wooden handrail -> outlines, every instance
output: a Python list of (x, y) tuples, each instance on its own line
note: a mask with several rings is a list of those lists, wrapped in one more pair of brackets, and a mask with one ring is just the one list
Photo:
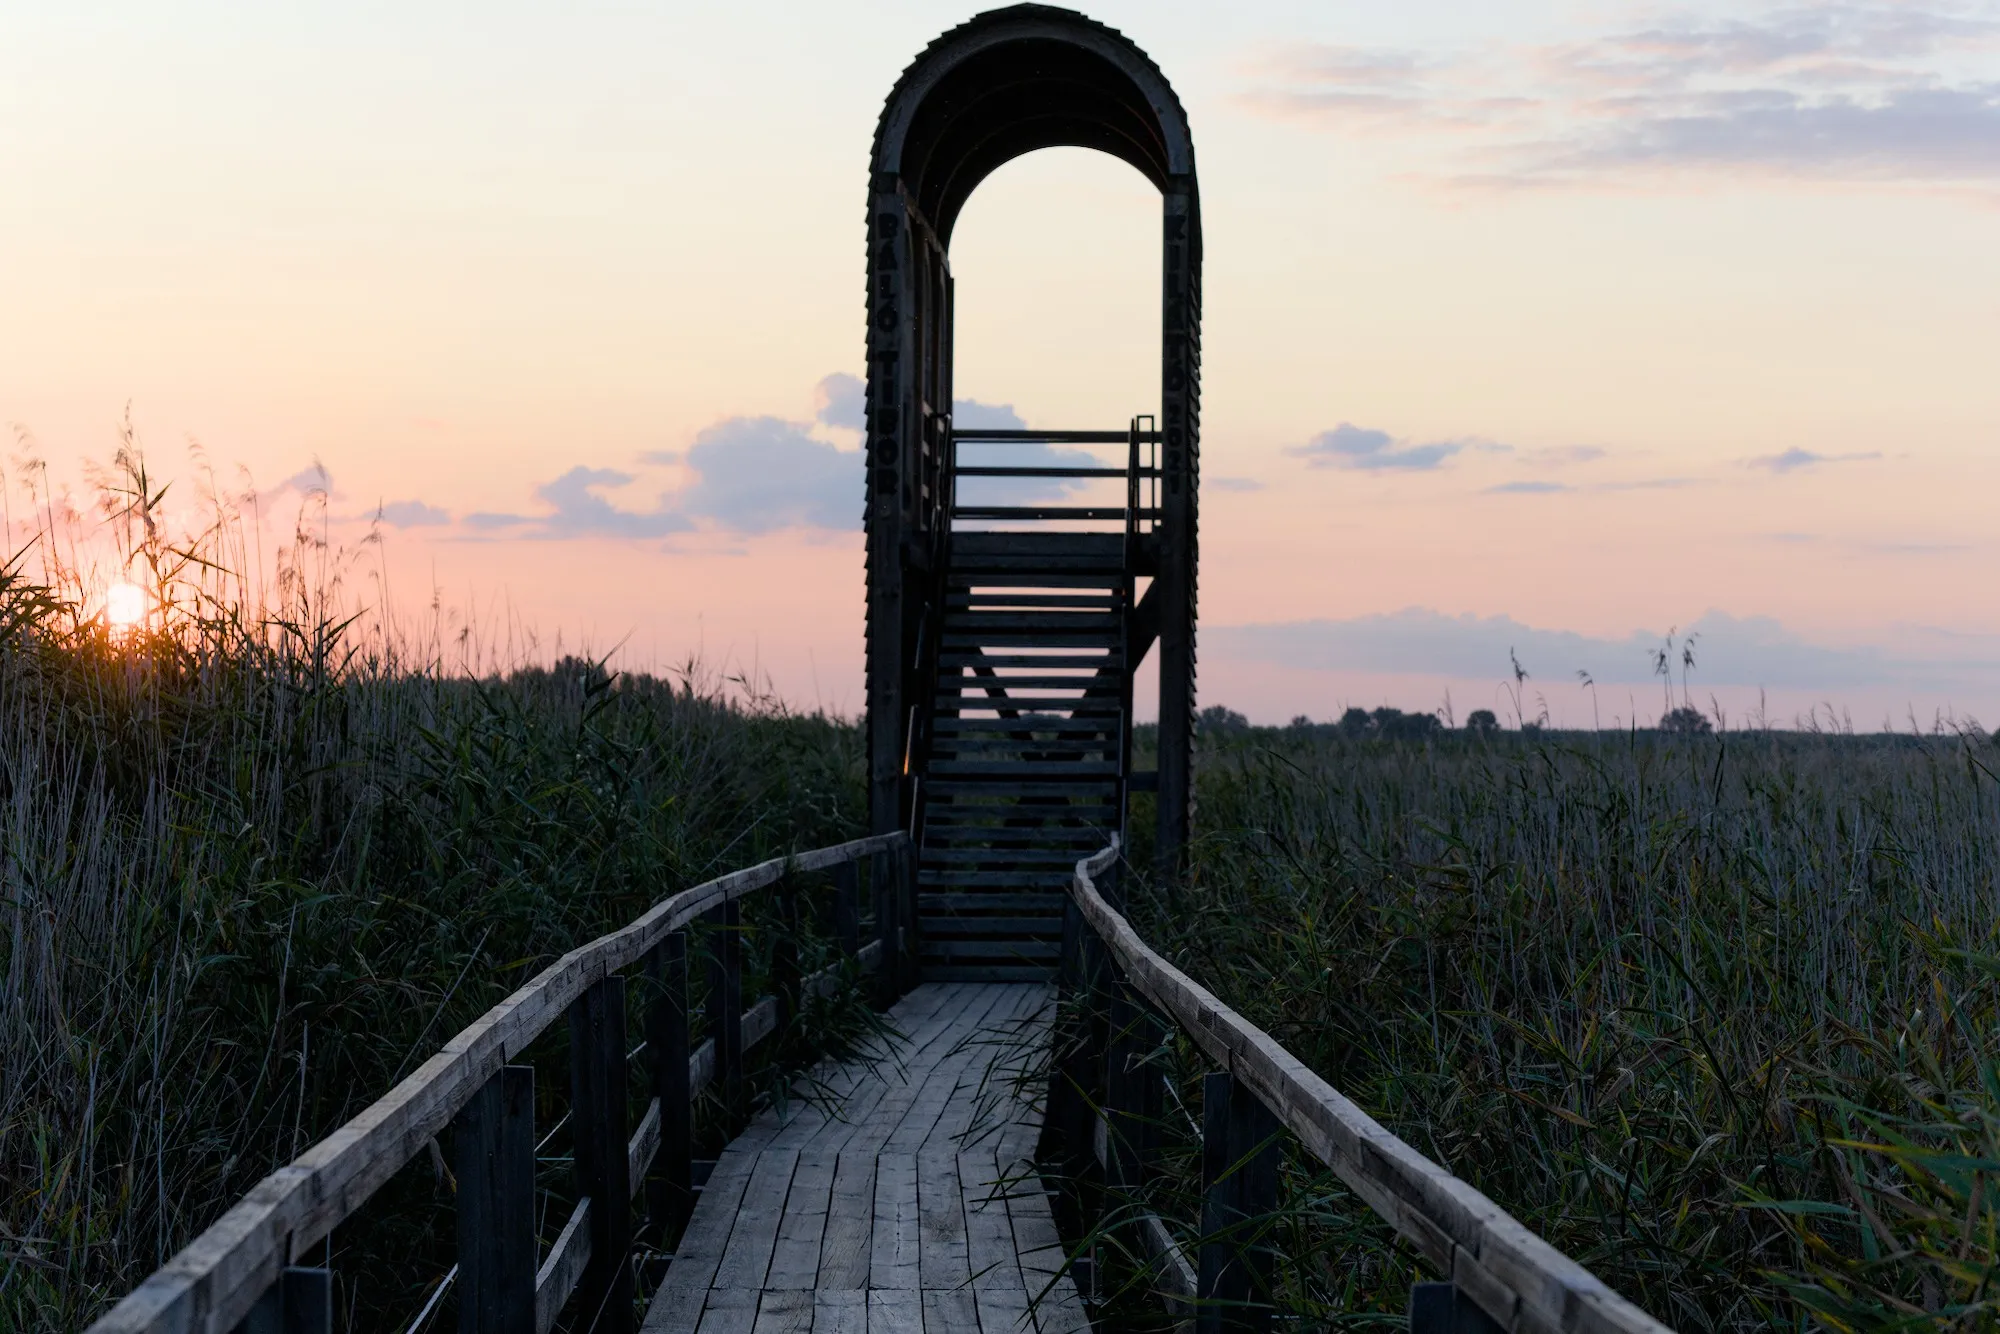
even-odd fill
[(714, 909), (796, 874), (818, 871), (905, 848), (909, 837), (898, 831), (773, 860), (722, 876), (666, 898), (626, 927), (571, 950), (452, 1039), (395, 1088), (290, 1164), (270, 1174), (225, 1214), (91, 1326), (88, 1334), (226, 1334), (244, 1317), (291, 1263), (357, 1209), (437, 1135), (484, 1084), (557, 1020), (593, 985), (636, 964), (667, 936)]
[(1070, 894), (1082, 917), (1107, 950), (1127, 985), (1176, 1022), (1208, 1056), (1248, 1089), (1321, 1162), (1325, 1164), (1503, 1329), (1548, 1334), (1671, 1334), (1670, 1329), (1622, 1297), (1477, 1191), (1392, 1134), (1271, 1038), (1147, 946), (1098, 890), (1095, 881), (1116, 863), (1120, 849), (1115, 838), (1109, 847), (1077, 864)]

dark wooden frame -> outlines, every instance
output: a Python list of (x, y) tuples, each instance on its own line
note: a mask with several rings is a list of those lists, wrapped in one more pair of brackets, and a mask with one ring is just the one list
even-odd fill
[(1062, 144), (1096, 148), (1124, 159), (1154, 181), (1162, 196), (1160, 514), (1146, 562), (1155, 581), (1142, 608), (1131, 608), (1123, 697), (1149, 646), (1157, 644), (1160, 710), (1158, 771), (1144, 785), (1156, 794), (1157, 861), (1178, 869), (1189, 835), (1195, 700), (1202, 239), (1192, 138), (1185, 113), (1159, 67), (1123, 34), (1069, 11), (1038, 5), (994, 10), (936, 39), (900, 77), (877, 124), (867, 215), (866, 561), (870, 828), (877, 834), (917, 828), (950, 526), (955, 464), (951, 443), (953, 289), (947, 252), (959, 209), (982, 178), (1013, 156)]

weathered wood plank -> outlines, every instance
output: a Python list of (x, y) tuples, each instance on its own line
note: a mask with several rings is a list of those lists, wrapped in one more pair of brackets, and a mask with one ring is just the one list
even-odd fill
[(868, 1334), (868, 1292), (864, 1289), (819, 1289), (814, 1294), (813, 1334)]
[(812, 1291), (807, 1289), (766, 1289), (761, 1295), (752, 1334), (811, 1334), (814, 1324), (815, 1303)]
[(822, 1238), (816, 1284), (819, 1291), (856, 1290), (867, 1288), (872, 1251), (875, 1181), (875, 1161), (871, 1154), (843, 1154), (838, 1158)]
[(758, 1289), (718, 1288), (709, 1291), (699, 1327), (699, 1334), (754, 1334), (762, 1294)]
[(917, 1156), (920, 1281), (923, 1288), (965, 1288), (970, 1284), (963, 1196), (955, 1154), (935, 1150)]
[(917, 1165), (913, 1154), (877, 1154), (876, 1164), (870, 1288), (916, 1290), (919, 1286), (919, 1203)]
[(890, 1289), (878, 1288), (869, 1290), (869, 1334), (925, 1334), (920, 1293), (914, 1288)]
[(505, 1066), (455, 1117), (453, 1135), (457, 1182), (456, 1201), (459, 1325), (461, 1334), (533, 1334), (536, 1263), (534, 1192), (534, 1073), (531, 1066)]
[(959, 1154), (958, 1168), (966, 1226), (966, 1248), (971, 1282), (976, 1290), (1024, 1292), (1024, 1281), (1014, 1249), (1002, 1179), (992, 1147)]
[(591, 1258), (590, 1200), (585, 1199), (577, 1205), (536, 1275), (534, 1301), (536, 1334), (548, 1334), (579, 1283)]
[(783, 1217), (764, 1286), (768, 1290), (810, 1290), (817, 1285), (822, 1240), (828, 1219), (831, 1193), (837, 1161), (823, 1158), (800, 1159), (794, 1173), (789, 1193), (783, 1207)]
[(924, 1329), (927, 1334), (968, 1334), (979, 1329), (978, 1309), (973, 1291), (968, 1288), (935, 1289), (927, 1288), (922, 1291)]
[(799, 1159), (795, 1150), (773, 1150), (757, 1154), (750, 1180), (737, 1207), (728, 1242), (712, 1283), (717, 1288), (763, 1288), (783, 1217), (784, 1203)]

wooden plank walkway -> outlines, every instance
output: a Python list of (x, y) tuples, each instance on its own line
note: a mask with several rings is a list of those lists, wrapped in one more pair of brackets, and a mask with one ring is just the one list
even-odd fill
[(1075, 1289), (1061, 1269), (1063, 1252), (1032, 1156), (1040, 1131), (1045, 1080), (1029, 1084), (1018, 1076), (1040, 1061), (1053, 1015), (1054, 989), (1038, 983), (931, 983), (917, 987), (888, 1013), (900, 1037), (876, 1043), (854, 1060), (819, 1070), (810, 1096), (759, 1116), (719, 1158), (643, 1327), (646, 1334), (1068, 1334), (1090, 1328)]

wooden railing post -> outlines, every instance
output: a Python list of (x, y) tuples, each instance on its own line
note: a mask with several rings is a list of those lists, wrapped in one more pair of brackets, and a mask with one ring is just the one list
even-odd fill
[(1260, 1334), (1271, 1327), (1273, 1311), (1269, 1303), (1273, 1271), (1273, 1252), (1260, 1230), (1277, 1205), (1278, 1168), (1277, 1121), (1250, 1090), (1226, 1071), (1204, 1077), (1202, 1167), (1204, 1197), (1197, 1283), (1196, 1334)]
[(1408, 1313), (1409, 1334), (1502, 1334), (1504, 1327), (1473, 1302), (1454, 1282), (1425, 1282), (1412, 1285)]
[(893, 853), (876, 853), (871, 856), (870, 882), (874, 905), (876, 934), (881, 946), (881, 956), (878, 965), (876, 990), (878, 1005), (886, 1010), (900, 995), (901, 962), (899, 958), (899, 897), (897, 885), (900, 878), (901, 857)]
[(1107, 1168), (1109, 1183), (1128, 1206), (1138, 1203), (1155, 1169), (1159, 1128), (1164, 1105), (1160, 1072), (1147, 1061), (1159, 1044), (1157, 1020), (1123, 981), (1114, 981), (1110, 989), (1106, 1083), (1106, 1107), (1110, 1163)]
[(534, 1077), (533, 1067), (507, 1065), (491, 1077), (462, 1108), (452, 1124), (456, 1186), (459, 1334), (534, 1334), (536, 1267)]
[(613, 974), (590, 986), (570, 1007), (573, 1154), (578, 1195), (589, 1198), (590, 1259), (577, 1289), (578, 1329), (613, 1334), (631, 1334), (633, 1327), (633, 1279), (629, 1259), (631, 1232), (624, 977)]
[(913, 841), (905, 841), (896, 854), (896, 924), (899, 933), (897, 983), (898, 996), (917, 985), (920, 944), (917, 935), (916, 891), (917, 879), (916, 849)]
[(738, 1125), (743, 1099), (742, 992), (740, 909), (737, 901), (732, 899), (712, 911), (707, 918), (715, 929), (710, 934), (711, 956), (707, 1012), (715, 1052), (714, 1081), (724, 1112), (724, 1133), (733, 1137)]
[(647, 970), (655, 990), (647, 1012), (647, 1048), (654, 1093), (659, 1102), (660, 1143), (647, 1177), (647, 1212), (659, 1234), (658, 1245), (671, 1247), (687, 1220), (693, 1204), (692, 1177), (693, 1139), (689, 1069), (690, 1053), (686, 931), (671, 932), (647, 956)]
[(1057, 1173), (1069, 1182), (1080, 1183), (1086, 1175), (1092, 1154), (1092, 1108), (1089, 1095), (1088, 1053), (1084, 1050), (1088, 1032), (1087, 1011), (1090, 1001), (1085, 981), (1083, 938), (1089, 931), (1074, 900), (1065, 898), (1058, 971), (1059, 1021), (1053, 1036), (1055, 1059), (1052, 1063), (1047, 1113), (1061, 1154)]
[[(332, 1288), (330, 1271), (323, 1268), (288, 1267), (280, 1271), (278, 1279), (235, 1327), (233, 1334), (332, 1334)], [(532, 1293), (529, 1313), (532, 1320)]]
[(860, 929), (858, 864), (854, 861), (843, 861), (832, 868), (831, 877), (834, 889), (832, 904), (832, 934), (843, 957), (852, 958), (858, 956), (861, 946)]
[(783, 1033), (796, 1018), (801, 1002), (799, 991), (801, 973), (799, 939), (802, 923), (798, 907), (798, 893), (795, 879), (788, 875), (773, 889), (776, 900), (776, 928), (771, 949), (771, 986), (779, 1007), (779, 1033)]

